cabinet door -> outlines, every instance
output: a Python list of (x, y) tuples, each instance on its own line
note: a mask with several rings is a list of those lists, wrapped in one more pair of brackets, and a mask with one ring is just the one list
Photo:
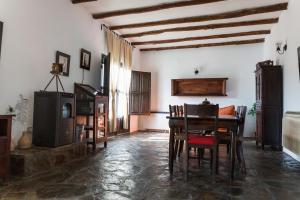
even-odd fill
[(281, 146), (281, 141), (282, 121), (282, 117), (281, 113), (282, 113), (280, 109), (273, 107), (267, 107), (269, 108), (264, 108), (263, 112), (264, 130), (263, 134), (264, 134), (263, 142), (268, 145), (277, 146)]

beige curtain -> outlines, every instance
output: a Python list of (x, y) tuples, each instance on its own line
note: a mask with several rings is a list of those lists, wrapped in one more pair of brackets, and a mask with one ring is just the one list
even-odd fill
[(128, 128), (129, 102), (129, 92), (131, 76), (132, 60), (132, 46), (125, 41), (121, 39), (111, 31), (107, 30), (106, 32), (107, 40), (108, 51), (109, 51), (111, 55), (110, 59), (110, 90), (109, 94), (110, 104), (109, 112), (110, 130), (113, 132), (117, 130), (117, 118), (123, 118), (123, 126), (126, 130)]

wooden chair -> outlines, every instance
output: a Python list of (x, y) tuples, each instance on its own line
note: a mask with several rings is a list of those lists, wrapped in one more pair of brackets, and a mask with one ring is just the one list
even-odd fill
[[(187, 180), (188, 176), (189, 156), (189, 150), (192, 146), (197, 149), (210, 149), (212, 153), (211, 159), (212, 171), (212, 175), (215, 176), (217, 169), (218, 143), (218, 117), (219, 105), (215, 105), (209, 104), (208, 105), (200, 104), (198, 105), (184, 104), (184, 108), (185, 136), (186, 140), (185, 151), (186, 156), (184, 166), (185, 164), (185, 179)], [(212, 134), (208, 135), (202, 135), (206, 131), (212, 131)], [(213, 119), (215, 123), (207, 123)]]
[[(181, 128), (180, 130), (179, 128), (175, 130), (174, 143), (174, 159), (176, 159), (176, 156), (180, 157), (181, 152), (182, 154), (183, 148), (185, 137), (184, 133)], [(173, 105), (169, 105), (169, 111), (170, 117), (183, 117), (184, 110), (183, 112), (183, 106)]]
[[(244, 131), (245, 119), (247, 111), (247, 107), (245, 106), (238, 106), (237, 109), (236, 115), (240, 118), (239, 123), (237, 139), (236, 151), (237, 153), (237, 158), (239, 162), (241, 171), (244, 174), (246, 174), (246, 169), (244, 156), (243, 151), (243, 143), (242, 145)], [(219, 144), (226, 144), (228, 149), (229, 148), (230, 148), (231, 139), (230, 137), (230, 133), (226, 134), (220, 134), (219, 137)]]

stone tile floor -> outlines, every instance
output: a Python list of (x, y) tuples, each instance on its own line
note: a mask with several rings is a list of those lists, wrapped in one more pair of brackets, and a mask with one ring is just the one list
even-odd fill
[(138, 200), (181, 199), (202, 200), (250, 199), (257, 200), (264, 199), (279, 200), (283, 199), (287, 200), (300, 199), (300, 164), (289, 156), (281, 152), (263, 151), (256, 148), (254, 142), (246, 142), (244, 149), (245, 153), (247, 169), (247, 176), (243, 177), (238, 173), (235, 181), (231, 186), (227, 180), (227, 159), (224, 148), (221, 148), (220, 171), (215, 184), (211, 179), (208, 161), (203, 161), (199, 169), (197, 160), (191, 160), (191, 167), (188, 182), (184, 182), (180, 160), (175, 163), (174, 176), (170, 178), (168, 167), (168, 133), (139, 133), (133, 135), (119, 136), (108, 143), (108, 148), (94, 153), (83, 159), (69, 163), (64, 166), (37, 176), (13, 181), (7, 186), (0, 186), (0, 199), (24, 199), (28, 200), (41, 199), (46, 199), (117, 200), (134, 199)]

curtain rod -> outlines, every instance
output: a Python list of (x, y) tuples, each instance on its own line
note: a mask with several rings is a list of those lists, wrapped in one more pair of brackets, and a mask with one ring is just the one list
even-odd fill
[(134, 48), (136, 47), (132, 45), (131, 42), (128, 41), (122, 37), (117, 33), (116, 32), (109, 29), (110, 28), (105, 25), (105, 24), (101, 24), (101, 30), (104, 28), (110, 31), (119, 38), (123, 40), (128, 44)]

